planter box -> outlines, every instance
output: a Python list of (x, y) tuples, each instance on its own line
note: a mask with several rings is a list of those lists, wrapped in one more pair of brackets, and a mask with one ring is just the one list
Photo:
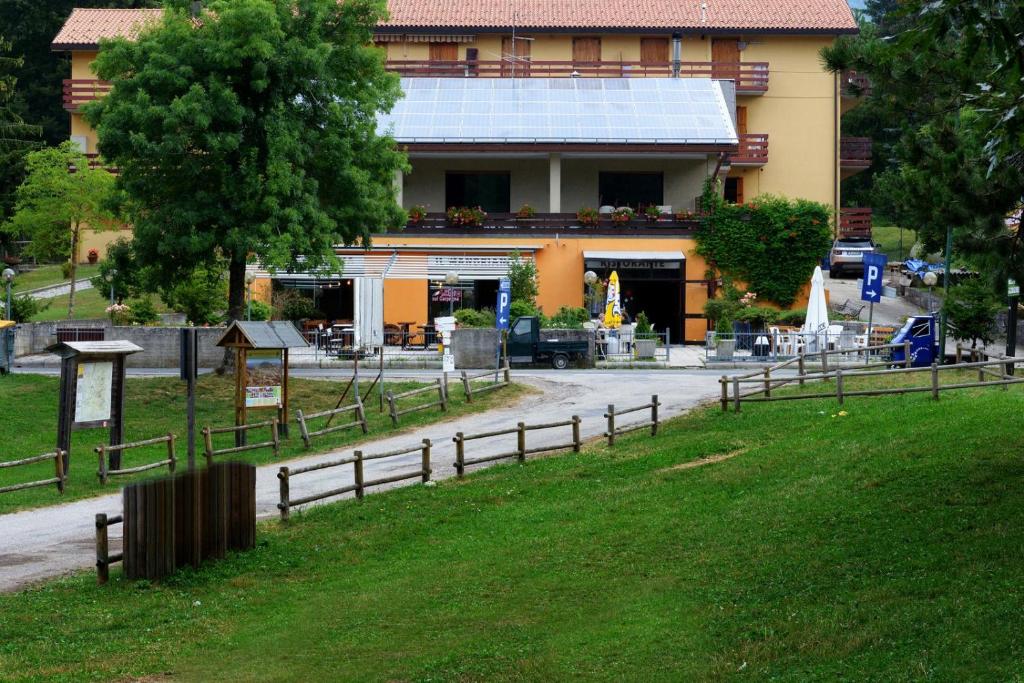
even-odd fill
[(635, 340), (634, 345), (636, 352), (636, 357), (640, 359), (650, 359), (654, 358), (657, 345), (657, 341), (652, 339), (643, 339), (641, 340)]
[(716, 360), (732, 360), (734, 356), (735, 346), (735, 340), (726, 340), (717, 340), (715, 344), (716, 354)]

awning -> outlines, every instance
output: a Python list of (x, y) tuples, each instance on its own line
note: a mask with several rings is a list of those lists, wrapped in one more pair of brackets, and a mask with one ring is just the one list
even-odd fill
[[(343, 264), (342, 272), (338, 274), (294, 271), (270, 273), (259, 268), (250, 268), (259, 277), (270, 277), (296, 287), (304, 284), (327, 283), (350, 278), (367, 278), (421, 280), (441, 280), (450, 272), (455, 272), (464, 280), (498, 280), (507, 276), (509, 259), (508, 253), (518, 249), (507, 246), (496, 254), (492, 248), (485, 253), (449, 253), (437, 254), (423, 253), (423, 247), (409, 246), (408, 250), (414, 250), (421, 253), (404, 253), (400, 250), (341, 252), (337, 253)], [(533, 260), (533, 254), (519, 249), (521, 260), (528, 261)]]

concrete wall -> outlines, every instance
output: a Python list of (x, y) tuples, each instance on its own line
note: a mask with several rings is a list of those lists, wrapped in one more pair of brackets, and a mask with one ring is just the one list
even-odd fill
[[(56, 342), (56, 327), (71, 327), (104, 328), (106, 340), (126, 340), (140, 346), (144, 351), (128, 356), (127, 367), (169, 368), (179, 366), (179, 327), (166, 327), (112, 326), (109, 321), (74, 321), (73, 326), (66, 321), (22, 324), (18, 326), (15, 339), (15, 356), (46, 353), (46, 348)], [(215, 345), (226, 329), (225, 328), (197, 328), (199, 351), (199, 366), (207, 368), (219, 366), (223, 357), (223, 349)]]

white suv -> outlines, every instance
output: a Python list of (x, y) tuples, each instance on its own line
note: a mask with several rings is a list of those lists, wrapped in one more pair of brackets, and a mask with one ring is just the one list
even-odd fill
[(877, 247), (869, 238), (847, 237), (836, 239), (829, 255), (830, 277), (837, 278), (843, 275), (853, 274), (858, 275), (862, 272), (864, 253), (874, 253)]

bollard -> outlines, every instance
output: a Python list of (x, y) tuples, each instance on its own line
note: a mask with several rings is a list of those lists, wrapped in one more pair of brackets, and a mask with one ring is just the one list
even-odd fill
[(287, 466), (281, 466), (278, 475), (279, 480), (280, 502), (278, 506), (280, 510), (282, 521), (288, 521), (290, 514), (289, 468)]
[(107, 465), (105, 455), (105, 446), (101, 445), (96, 450), (99, 462), (99, 470), (98, 475), (100, 479), (100, 483), (104, 485), (106, 484), (108, 479), (107, 472)]
[(721, 389), (721, 405), (723, 413), (728, 411), (728, 377), (723, 374), (720, 379)]
[(738, 413), (741, 409), (740, 386), (738, 377), (734, 377), (733, 380), (734, 402), (734, 412)]
[(608, 446), (614, 446), (615, 432), (615, 411), (614, 404), (609, 404), (607, 408), (607, 412), (605, 416), (608, 420), (607, 425), (607, 431), (606, 435), (608, 439)]
[(763, 372), (764, 378), (764, 389), (763, 393), (765, 398), (770, 398), (771, 394), (770, 369), (766, 367)]
[(278, 420), (276, 417), (271, 420), (271, 432), (273, 444), (273, 455), (275, 458), (279, 456), (280, 439), (279, 438)]
[(659, 404), (658, 399), (658, 395), (652, 395), (651, 400), (651, 436), (656, 436), (658, 427), (658, 408)]
[(456, 460), (455, 465), (458, 479), (464, 476), (465, 465), (464, 462), (464, 441), (463, 432), (459, 431), (453, 439), (456, 446)]
[(447, 411), (447, 406), (446, 387), (439, 378), (437, 381), (438, 386), (440, 406), (442, 411)]

